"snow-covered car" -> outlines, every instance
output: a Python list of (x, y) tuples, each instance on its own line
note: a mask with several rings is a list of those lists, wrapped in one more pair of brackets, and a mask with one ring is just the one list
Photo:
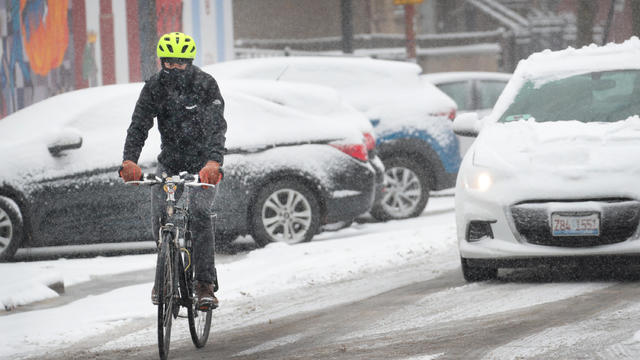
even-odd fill
[[(431, 83), (450, 97), (456, 102), (458, 115), (468, 112), (477, 112), (479, 117), (481, 118), (489, 114), (507, 83), (511, 77), (509, 73), (491, 72), (460, 71), (462, 72), (442, 72), (425, 74), (421, 75), (422, 79)], [(458, 138), (460, 145), (460, 155), (464, 155), (473, 141), (473, 138), (460, 136)]]
[(274, 57), (229, 61), (208, 66), (203, 69), (221, 79), (267, 79), (291, 82), (318, 84), (334, 88), (354, 107), (365, 114), (373, 125), (377, 144), (377, 152), (385, 165), (385, 187), (379, 192), (371, 213), (374, 217), (384, 220), (416, 216), (422, 212), (428, 201), (430, 191), (453, 187), (460, 162), (458, 141), (452, 130), (451, 120), (455, 117), (456, 106), (453, 100), (434, 86), (420, 79), (421, 68), (416, 64), (365, 58), (325, 57)]
[[(84, 89), (53, 97), (28, 107), (0, 120), (1, 143), (0, 176), (0, 259), (9, 259), (19, 247), (33, 247), (151, 240), (149, 213), (150, 202), (148, 189), (124, 185), (117, 175), (127, 128), (142, 84), (126, 84)], [(293, 243), (310, 240), (323, 224), (348, 221), (369, 210), (375, 196), (375, 172), (368, 160), (366, 147), (359, 129), (350, 124), (325, 125), (331, 120), (236, 91), (222, 91), (226, 101), (225, 116), (228, 122), (227, 143), (228, 153), (225, 158), (225, 177), (219, 186), (215, 209), (217, 213), (217, 241), (241, 234), (251, 234), (259, 246), (275, 240)], [(139, 161), (145, 172), (154, 172), (161, 139), (155, 127), (150, 132)], [(295, 221), (285, 221), (289, 214)]]
[(457, 234), (463, 273), (468, 282), (495, 278), (499, 268), (575, 262), (588, 266), (598, 261), (637, 261), (640, 251), (638, 224), (640, 217), (640, 187), (637, 182), (640, 170), (640, 65), (636, 56), (640, 50), (640, 40), (636, 38), (621, 44), (537, 53), (521, 61), (490, 115), (480, 121), (475, 112), (458, 116), (453, 125), (457, 134), (477, 135), (477, 139), (464, 157), (457, 180), (455, 195)]

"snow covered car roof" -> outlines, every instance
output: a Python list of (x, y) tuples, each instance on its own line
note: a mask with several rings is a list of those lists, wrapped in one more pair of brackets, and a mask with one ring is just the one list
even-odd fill
[[(274, 57), (254, 59), (245, 59), (223, 62), (203, 67), (203, 70), (212, 74), (217, 78), (250, 78), (279, 79), (288, 68), (293, 65), (304, 65), (315, 70), (316, 75), (323, 78), (326, 85), (340, 88), (354, 84), (352, 80), (356, 79), (360, 81), (365, 80), (379, 84), (381, 78), (390, 81), (408, 80), (412, 81), (422, 72), (421, 68), (415, 64), (404, 62), (385, 60), (380, 60), (362, 57), (306, 57)], [(351, 73), (346, 79), (341, 73), (333, 77), (328, 74), (338, 68), (348, 68)], [(374, 79), (370, 75), (375, 75)]]
[(493, 72), (469, 71), (461, 71), (459, 72), (444, 72), (430, 73), (421, 75), (421, 78), (426, 80), (436, 85), (443, 83), (460, 81), (471, 80), (488, 80), (507, 81), (511, 78), (512, 74), (507, 73)]
[[(76, 160), (72, 167), (62, 158), (60, 162), (66, 169), (75, 171), (100, 165), (113, 166), (121, 161), (125, 137), (143, 83), (104, 86), (74, 91), (49, 98), (14, 113), (0, 120), (0, 133), (3, 137), (0, 147), (6, 149), (3, 154), (13, 154), (0, 159), (0, 168), (11, 169), (12, 176), (16, 176), (22, 167), (37, 168), (50, 155), (47, 148), (48, 144), (62, 136), (77, 134), (82, 135), (84, 152), (88, 157)], [(358, 143), (362, 142), (362, 133), (351, 124), (332, 123), (332, 127), (325, 125), (329, 121), (325, 116), (311, 114), (243, 93), (222, 88), (222, 93), (226, 103), (225, 114), (228, 126), (226, 147), (231, 150), (256, 150), (281, 144), (304, 143), (319, 141), (342, 140)], [(139, 162), (154, 162), (160, 150), (160, 135), (155, 127), (151, 129)], [(9, 175), (5, 170), (3, 177)]]
[(375, 133), (380, 136), (404, 129), (428, 128), (428, 132), (447, 139), (451, 129), (439, 121), (425, 121), (425, 119), (441, 117), (447, 120), (446, 116), (457, 109), (455, 102), (448, 96), (432, 84), (420, 79), (421, 68), (416, 64), (404, 62), (353, 57), (270, 57), (268, 58), (234, 60), (206, 66), (202, 69), (218, 79), (267, 79), (328, 86), (338, 91), (353, 107), (362, 112), (369, 119), (379, 120)]
[(415, 111), (430, 113), (448, 112), (457, 106), (449, 97), (434, 86), (421, 80), (419, 75), (422, 71), (418, 65), (405, 62), (354, 57), (271, 57), (267, 58), (234, 60), (215, 64), (203, 67), (203, 70), (220, 79), (267, 79), (310, 83), (328, 86), (338, 90), (345, 98), (351, 104), (371, 118), (379, 117), (378, 113), (388, 106), (411, 108)]
[(492, 112), (488, 117), (488, 121), (497, 121), (500, 115), (506, 111), (515, 98), (519, 89), (528, 81), (534, 81), (538, 87), (547, 82), (585, 73), (626, 69), (640, 69), (640, 38), (634, 37), (620, 44), (612, 43), (600, 47), (594, 44), (579, 49), (569, 48), (558, 51), (547, 50), (533, 54), (526, 59), (520, 61), (512, 77), (499, 98)]

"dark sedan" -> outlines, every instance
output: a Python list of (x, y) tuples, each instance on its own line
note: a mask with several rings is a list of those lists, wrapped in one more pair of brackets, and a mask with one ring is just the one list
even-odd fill
[[(147, 188), (124, 185), (117, 175), (126, 130), (141, 84), (129, 84), (86, 89), (50, 98), (0, 120), (1, 148), (4, 155), (0, 162), (0, 259), (10, 259), (19, 247), (27, 247), (151, 241), (149, 212), (150, 202)], [(367, 149), (359, 129), (237, 92), (223, 92), (227, 101), (226, 115), (229, 125), (227, 140), (228, 153), (225, 159), (225, 180), (220, 184), (215, 206), (217, 214), (216, 231), (218, 241), (232, 238), (237, 235), (250, 234), (260, 247), (274, 241), (293, 243), (311, 240), (323, 224), (350, 221), (369, 210), (374, 198), (375, 173), (367, 158)], [(145, 172), (153, 172), (159, 147), (157, 129), (152, 129), (139, 162)], [(282, 221), (286, 207), (295, 221)]]

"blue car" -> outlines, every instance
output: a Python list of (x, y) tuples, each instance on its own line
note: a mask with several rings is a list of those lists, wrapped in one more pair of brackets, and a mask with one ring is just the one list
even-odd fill
[(365, 114), (373, 126), (377, 145), (377, 152), (385, 167), (384, 184), (377, 193), (375, 202), (370, 212), (378, 220), (400, 219), (418, 216), (423, 210), (428, 202), (430, 191), (453, 188), (461, 159), (458, 140), (452, 129), (452, 121), (455, 117), (457, 106), (451, 98), (431, 84), (420, 79), (421, 67), (412, 63), (348, 57), (274, 57), (268, 58), (237, 60), (208, 66), (204, 70), (221, 79), (268, 79), (302, 83), (312, 83), (333, 87), (353, 106)]

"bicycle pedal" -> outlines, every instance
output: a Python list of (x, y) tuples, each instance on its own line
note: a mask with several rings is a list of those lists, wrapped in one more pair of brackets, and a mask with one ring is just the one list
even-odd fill
[(177, 317), (182, 318), (188, 318), (188, 313), (184, 307), (181, 307), (177, 316)]

